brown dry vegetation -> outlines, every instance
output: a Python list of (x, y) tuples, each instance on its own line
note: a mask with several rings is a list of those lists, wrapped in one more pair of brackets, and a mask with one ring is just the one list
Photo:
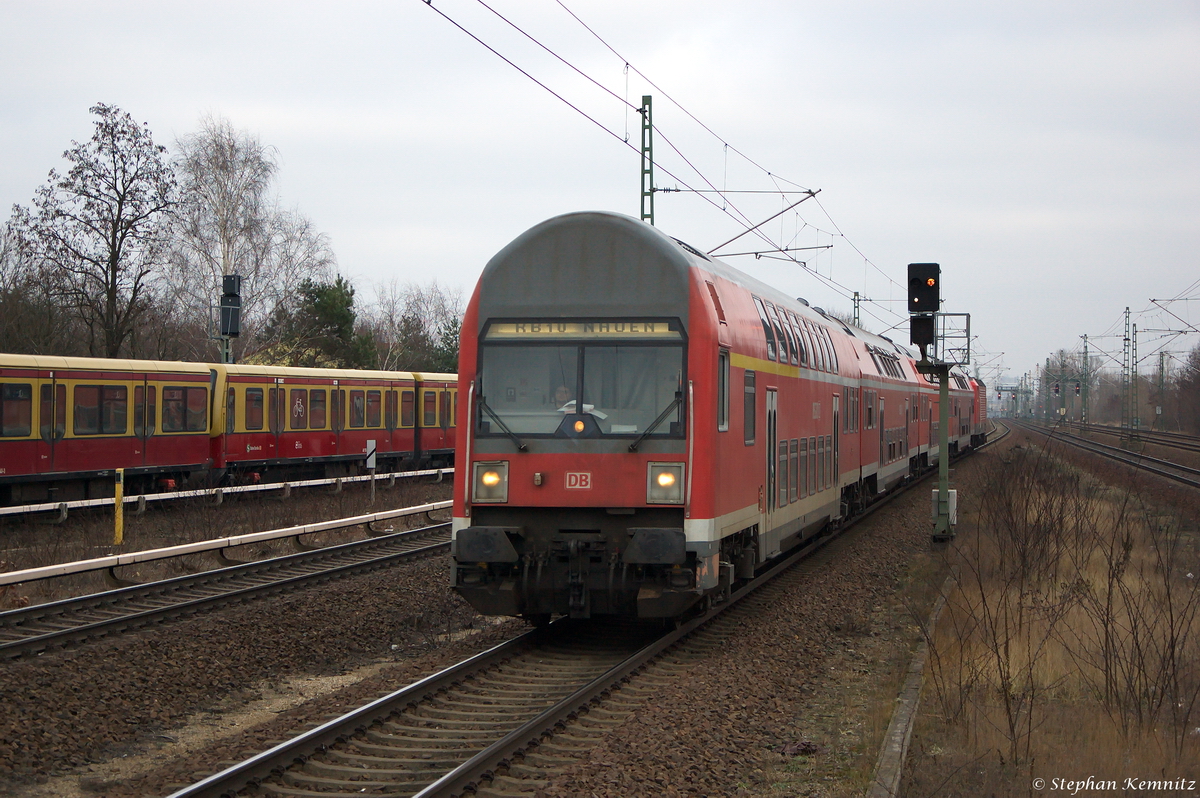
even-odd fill
[(997, 457), (968, 494), (979, 497), (978, 526), (963, 532), (945, 554), (956, 579), (937, 630), (932, 634), (924, 700), (904, 776), (906, 796), (957, 795), (1029, 795), (1035, 778), (1143, 779), (1200, 778), (1200, 546), (1194, 520), (1183, 511), (1151, 506), (1129, 475), (1111, 487), (1077, 467), (1027, 443)]

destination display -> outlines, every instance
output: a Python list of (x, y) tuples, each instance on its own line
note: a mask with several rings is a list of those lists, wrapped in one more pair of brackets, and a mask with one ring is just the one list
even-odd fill
[(657, 340), (681, 340), (680, 332), (675, 328), (677, 323), (665, 320), (622, 320), (561, 321), (557, 320), (537, 320), (491, 323), (484, 337), (488, 340), (507, 339), (527, 340), (533, 338), (580, 339), (651, 338)]

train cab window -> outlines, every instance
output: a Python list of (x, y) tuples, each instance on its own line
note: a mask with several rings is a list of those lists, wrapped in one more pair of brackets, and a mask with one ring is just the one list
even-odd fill
[(449, 391), (440, 391), (440, 422), (443, 429), (448, 429), (451, 415), (451, 395)]
[(377, 390), (368, 390), (366, 393), (366, 426), (376, 428), (381, 427), (381, 412), (382, 408), (381, 391)]
[[(236, 393), (235, 388), (229, 387), (227, 391), (226, 408), (226, 433), (231, 434), (235, 432), (236, 426)], [(135, 390), (135, 433), (140, 435), (140, 432), (136, 432), (139, 426), (137, 417), (141, 403), (136, 395), (141, 393), (141, 387)]]
[(244, 422), (247, 430), (261, 430), (263, 426), (263, 388), (247, 388), (244, 397)]
[(791, 502), (796, 502), (799, 498), (799, 465), (800, 461), (799, 450), (799, 443), (798, 439), (792, 439), (790, 443), (790, 498)]
[(756, 397), (756, 376), (754, 371), (746, 370), (744, 378), (744, 440), (746, 445), (753, 445), (755, 441)]
[(729, 410), (730, 388), (729, 383), (730, 353), (725, 350), (720, 350), (718, 356), (717, 383), (717, 425), (718, 431), (729, 431)]
[(385, 401), (385, 427), (390, 431), (396, 429), (398, 408), (397, 404), (397, 391), (391, 390), (386, 392)]
[(22, 437), (30, 435), (32, 431), (32, 417), (33, 397), (32, 384), (20, 383), (5, 383), (0, 388), (0, 437)]
[(309, 405), (309, 429), (325, 429), (327, 424), (327, 390), (319, 389), (310, 390)]
[(308, 391), (304, 389), (291, 389), (289, 399), (289, 419), (290, 429), (297, 430), (308, 428)]
[(350, 415), (349, 426), (352, 428), (363, 428), (366, 418), (365, 393), (363, 390), (350, 390)]
[(75, 387), (74, 430), (75, 435), (104, 434), (125, 434), (127, 427), (128, 403), (128, 389), (124, 386), (91, 386), (81, 385)]
[(406, 390), (401, 392), (401, 412), (400, 421), (401, 427), (410, 428), (414, 426), (415, 422), (415, 398), (413, 390)]
[(45, 441), (61, 439), (64, 435), (66, 427), (66, 386), (61, 384), (56, 385), (42, 384), (41, 389), (39, 416), (40, 435)]
[(432, 428), (437, 426), (437, 399), (435, 390), (422, 391), (423, 417), (422, 426), (426, 428)]
[(776, 361), (776, 343), (771, 323), (768, 319), (765, 308), (761, 299), (757, 297), (753, 297), (754, 302), (763, 328), (766, 341), (767, 353), (768, 360)]

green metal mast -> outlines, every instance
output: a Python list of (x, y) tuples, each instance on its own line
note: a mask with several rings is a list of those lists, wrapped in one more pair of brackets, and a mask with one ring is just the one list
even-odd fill
[(1082, 399), (1082, 409), (1081, 420), (1084, 425), (1088, 424), (1089, 420), (1088, 409), (1088, 404), (1090, 377), (1090, 364), (1088, 342), (1088, 334), (1083, 334), (1083, 376), (1081, 389)]
[(642, 118), (641, 151), (642, 155), (641, 168), (641, 219), (654, 226), (654, 193), (652, 139), (652, 130), (651, 95), (642, 95), (642, 106), (639, 112)]

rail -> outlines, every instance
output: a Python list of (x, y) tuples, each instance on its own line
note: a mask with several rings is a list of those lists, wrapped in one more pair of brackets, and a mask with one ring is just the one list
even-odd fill
[[(123, 498), (123, 504), (136, 504), (141, 508), (150, 502), (167, 501), (185, 498), (207, 497), (219, 504), (225, 494), (281, 490), (288, 494), (292, 488), (332, 485), (369, 481), (386, 481), (392, 486), (398, 478), (436, 475), (439, 482), (448, 474), (454, 475), (455, 468), (442, 468), (380, 474), (267, 483), (148, 494), (128, 495)], [(56, 512), (65, 517), (67, 510), (74, 509), (114, 505), (115, 498), (103, 498), (0, 507), (0, 516), (29, 514), (41, 512)]]
[(448, 500), (405, 508), (277, 529), (179, 545), (15, 571), (0, 574), (0, 586), (113, 568), (138, 563), (289, 537), (298, 537), (305, 534), (373, 523), (377, 521), (426, 513), (451, 507), (453, 502)]

